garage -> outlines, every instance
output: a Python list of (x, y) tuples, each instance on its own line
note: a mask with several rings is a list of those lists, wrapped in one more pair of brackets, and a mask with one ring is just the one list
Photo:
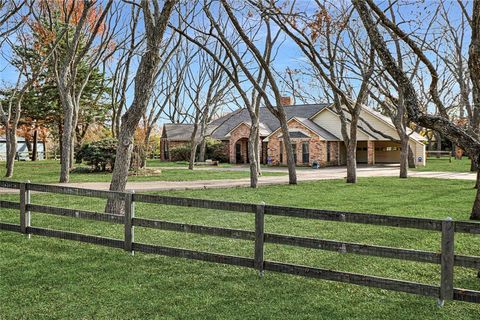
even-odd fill
[(392, 163), (400, 163), (400, 157), (401, 147), (399, 143), (388, 141), (375, 141), (374, 144), (375, 148), (374, 149), (374, 160), (376, 164), (385, 163), (385, 164)]

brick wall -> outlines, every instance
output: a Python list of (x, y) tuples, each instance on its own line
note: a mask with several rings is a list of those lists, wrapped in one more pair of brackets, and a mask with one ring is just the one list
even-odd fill
[[(301, 123), (294, 119), (288, 122), (289, 129), (299, 129), (311, 138), (299, 138), (291, 139), (292, 143), (296, 143), (297, 164), (300, 165), (304, 164), (303, 159), (302, 144), (305, 142), (309, 142), (309, 160), (308, 165), (312, 165), (313, 161), (318, 161), (321, 166), (338, 165), (339, 157), (339, 142), (330, 142), (331, 157), (329, 162), (327, 162), (327, 143), (325, 140), (321, 140), (314, 132), (307, 128)], [(287, 163), (285, 146), (282, 142), (283, 150), (283, 158), (281, 163), (280, 158), (280, 145), (283, 140), (281, 131), (278, 131), (269, 138), (267, 155), (271, 160), (273, 165), (286, 165)]]
[[(236, 144), (240, 139), (241, 147), (242, 162), (247, 163), (248, 158), (247, 151), (247, 147), (248, 139), (250, 132), (250, 127), (243, 123), (235, 129), (230, 133), (229, 148), (228, 147), (229, 153), (229, 159), (232, 164), (236, 163)], [(247, 139), (245, 140), (241, 140), (242, 139)]]

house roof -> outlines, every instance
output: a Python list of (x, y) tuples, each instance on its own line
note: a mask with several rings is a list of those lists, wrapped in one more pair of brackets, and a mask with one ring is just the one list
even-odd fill
[[(17, 142), (25, 142), (25, 138), (21, 137), (18, 137), (17, 135)], [(6, 142), (6, 137), (4, 136), (0, 136), (0, 142)]]
[(193, 133), (194, 125), (192, 124), (165, 124), (164, 127), (164, 131), (166, 135), (166, 138), (173, 141), (190, 141), (192, 133)]
[(289, 132), (290, 139), (291, 138), (308, 138), (310, 137), (306, 134), (302, 132), (298, 131), (291, 131), (293, 132)]
[[(329, 110), (336, 114), (330, 107), (332, 105), (325, 102), (321, 104), (311, 104), (288, 106), (284, 106), (284, 110), (286, 114), (287, 121), (295, 119), (326, 140), (333, 141), (342, 141), (343, 139), (330, 132), (312, 120), (316, 115), (325, 110)], [(229, 140), (231, 132), (242, 124), (250, 125), (251, 120), (247, 108), (242, 108), (215, 119), (208, 126), (206, 131), (212, 138), (220, 140)], [(168, 140), (175, 141), (189, 141), (194, 128), (193, 124), (164, 124), (164, 130), (165, 136)], [(260, 137), (268, 137), (280, 128), (280, 124), (277, 118), (265, 107), (259, 108), (260, 132)], [(394, 125), (389, 117), (387, 117), (367, 106), (362, 107), (379, 120), (394, 128)], [(358, 127), (361, 131), (375, 139), (383, 139), (380, 135), (370, 130), (359, 122)], [(411, 138), (417, 141), (424, 141), (426, 138), (408, 128), (407, 129)]]
[(317, 124), (311, 120), (306, 118), (300, 118), (296, 118), (301, 122), (307, 127), (313, 131), (326, 140), (338, 140), (340, 141), (341, 139)]
[[(250, 116), (247, 109), (244, 108), (213, 121), (211, 124), (214, 128), (212, 132), (212, 137), (216, 139), (227, 139), (230, 132), (239, 125), (244, 122), (249, 123), (250, 121)], [(295, 117), (304, 118), (310, 118), (325, 108), (329, 106), (329, 104), (312, 104), (308, 105), (284, 106), (287, 120), (289, 120)], [(261, 133), (265, 136), (280, 128), (280, 124), (278, 120), (266, 107), (259, 108), (259, 114)]]
[[(386, 123), (387, 123), (392, 126), (395, 127), (390, 117), (386, 116), (379, 112), (367, 106), (362, 107), (374, 116)], [(418, 141), (427, 141), (428, 139), (411, 129), (412, 128), (407, 127), (407, 132), (410, 136), (410, 138), (411, 138)]]
[[(308, 129), (312, 131), (323, 139), (331, 141), (342, 141), (338, 137), (333, 134), (320, 126), (311, 120), (306, 118), (293, 117), (289, 121), (295, 120), (302, 124)], [(270, 133), (266, 138), (267, 141), (275, 132), (276, 132), (280, 129), (280, 127)], [(295, 138), (295, 136), (291, 134), (297, 131), (291, 129), (290, 134), (289, 134), (291, 138)], [(301, 137), (296, 137), (299, 138)]]

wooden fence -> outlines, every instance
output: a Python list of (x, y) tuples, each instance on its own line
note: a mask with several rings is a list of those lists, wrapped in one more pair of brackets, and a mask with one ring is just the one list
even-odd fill
[[(439, 305), (443, 305), (445, 300), (457, 300), (469, 302), (480, 303), (480, 291), (454, 288), (454, 266), (467, 268), (480, 269), (480, 257), (454, 254), (454, 233), (480, 234), (480, 223), (395, 216), (322, 210), (268, 205), (231, 202), (120, 192), (103, 191), (68, 187), (4, 181), (0, 181), (0, 188), (18, 189), (20, 193), (20, 202), (0, 201), (0, 208), (17, 209), (20, 214), (20, 224), (0, 223), (0, 230), (6, 230), (79, 241), (123, 249), (132, 252), (136, 251), (254, 268), (262, 275), (266, 271), (272, 271), (410, 293), (434, 297), (438, 298)], [(441, 253), (433, 252), (302, 237), (269, 233), (264, 232), (264, 215), (284, 216), (305, 219), (312, 219), (425, 230), (441, 232)], [(265, 260), (264, 255), (264, 243), (271, 243), (323, 250), (437, 264), (441, 266), (440, 282), (438, 286), (347, 272), (343, 272)], [(135, 217), (135, 202), (221, 210), (255, 214), (255, 231), (232, 229), (154, 220)], [(254, 258), (211, 253), (134, 242), (134, 230), (136, 226), (142, 227), (254, 241)], [(124, 240), (115, 239), (36, 227), (30, 225), (31, 212), (102, 221), (124, 225)], [(125, 215), (111, 214), (32, 204), (30, 200), (31, 191), (109, 199), (114, 198), (123, 201), (125, 206)]]

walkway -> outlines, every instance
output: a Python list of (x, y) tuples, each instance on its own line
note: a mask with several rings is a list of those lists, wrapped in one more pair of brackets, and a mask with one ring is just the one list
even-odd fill
[[(129, 182), (126, 189), (138, 192), (176, 190), (202, 189), (217, 188), (247, 187), (251, 184), (249, 178), (241, 178), (243, 179), (225, 180), (180, 181), (161, 181)], [(315, 170), (307, 168), (299, 168), (297, 171), (297, 177), (299, 182), (337, 179), (342, 179), (346, 177), (346, 167), (332, 167)], [(476, 174), (472, 173), (442, 172), (433, 172), (409, 171), (409, 177), (433, 178), (468, 180), (476, 180)], [(399, 169), (395, 166), (375, 166), (371, 167), (359, 167), (357, 170), (357, 177), (374, 177), (397, 176)], [(65, 186), (101, 190), (108, 190), (110, 184), (106, 182), (87, 182), (81, 183), (55, 184)], [(259, 185), (269, 185), (288, 184), (288, 175), (282, 176), (265, 176), (259, 178)], [(263, 171), (287, 172), (287, 168), (270, 168)], [(242, 169), (238, 168), (226, 168), (221, 170), (248, 170), (248, 168)], [(0, 188), (0, 193), (11, 192), (16, 192), (16, 190), (6, 190)]]

